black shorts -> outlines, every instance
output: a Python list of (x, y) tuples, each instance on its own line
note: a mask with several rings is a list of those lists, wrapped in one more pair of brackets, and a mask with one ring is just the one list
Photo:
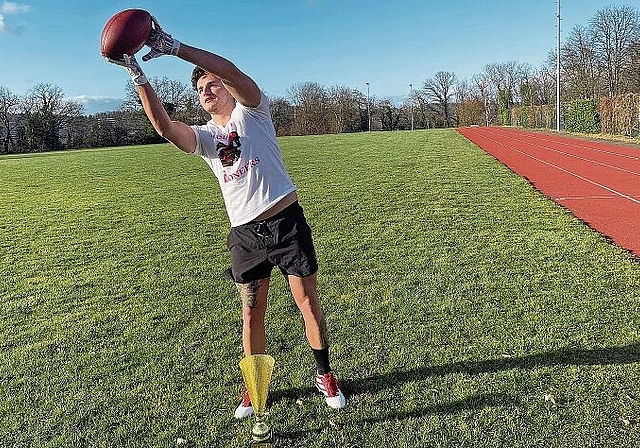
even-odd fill
[(284, 275), (294, 275), (300, 277), (304, 277), (317, 273), (318, 266), (310, 228), (305, 219), (302, 207), (296, 201), (274, 216), (263, 221), (249, 223), (232, 228), (228, 237), (227, 244), (231, 258), (231, 276), (235, 283), (246, 283), (256, 280), (270, 277), (273, 266), (277, 266)]

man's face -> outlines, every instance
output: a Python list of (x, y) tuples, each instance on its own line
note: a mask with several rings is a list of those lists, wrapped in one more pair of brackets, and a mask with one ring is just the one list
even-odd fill
[(197, 90), (200, 102), (205, 111), (211, 114), (230, 113), (233, 109), (234, 105), (234, 101), (232, 96), (226, 89), (221, 79), (214, 75), (208, 73), (200, 77), (197, 83)]

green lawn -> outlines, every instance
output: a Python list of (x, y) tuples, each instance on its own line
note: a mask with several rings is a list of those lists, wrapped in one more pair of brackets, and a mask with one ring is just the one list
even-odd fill
[[(277, 359), (269, 399), (270, 419), (281, 447), (640, 447), (640, 263), (531, 188), (529, 184), (451, 130), (281, 138), (283, 152), (313, 231), (321, 266), (319, 286), (330, 333), (333, 364), (349, 401), (345, 410), (331, 411), (312, 387), (313, 360), (302, 333), (301, 320), (280, 276), (274, 276), (268, 315), (268, 352)], [(247, 442), (253, 421), (236, 422), (232, 415), (241, 386), (240, 304), (234, 285), (220, 276), (229, 263), (225, 245), (229, 225), (215, 178), (200, 158), (187, 156), (167, 144), (0, 158), (0, 447), (237, 447)]]

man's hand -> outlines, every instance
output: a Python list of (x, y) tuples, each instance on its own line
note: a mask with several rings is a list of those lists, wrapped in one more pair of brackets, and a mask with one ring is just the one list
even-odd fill
[(152, 49), (141, 58), (145, 62), (151, 59), (165, 55), (177, 55), (180, 46), (180, 42), (162, 29), (155, 17), (152, 17), (152, 28), (149, 37), (146, 42), (146, 45)]
[(122, 66), (127, 72), (130, 76), (132, 80), (135, 85), (142, 85), (147, 83), (148, 81), (140, 66), (135, 58), (135, 56), (131, 55), (123, 54), (122, 59), (117, 60), (106, 57), (104, 58), (109, 62), (118, 65)]

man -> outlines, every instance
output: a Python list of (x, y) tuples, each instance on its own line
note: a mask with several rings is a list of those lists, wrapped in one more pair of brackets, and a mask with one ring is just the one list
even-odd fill
[[(163, 30), (154, 17), (152, 33), (146, 43), (152, 49), (141, 59), (145, 61), (164, 55), (173, 55), (196, 65), (192, 75), (192, 86), (197, 90), (201, 106), (212, 118), (206, 125), (194, 126), (171, 120), (134, 57), (126, 55), (120, 60), (107, 60), (124, 67), (132, 78), (146, 114), (157, 132), (184, 152), (199, 155), (206, 161), (218, 179), (231, 225), (228, 241), (232, 267), (227, 273), (234, 281), (241, 297), (243, 321), (243, 348), (245, 355), (266, 353), (265, 316), (270, 276), (273, 267), (277, 266), (286, 277), (294, 299), (303, 316), (306, 335), (316, 362), (315, 384), (329, 406), (336, 409), (345, 406), (345, 400), (330, 366), (324, 317), (318, 302), (316, 274), (318, 268), (310, 230), (298, 201), (296, 190), (284, 166), (269, 109), (268, 100), (253, 80), (226, 59), (210, 52), (181, 43)], [(241, 401), (235, 412), (236, 419), (252, 415), (253, 411), (246, 388)]]

